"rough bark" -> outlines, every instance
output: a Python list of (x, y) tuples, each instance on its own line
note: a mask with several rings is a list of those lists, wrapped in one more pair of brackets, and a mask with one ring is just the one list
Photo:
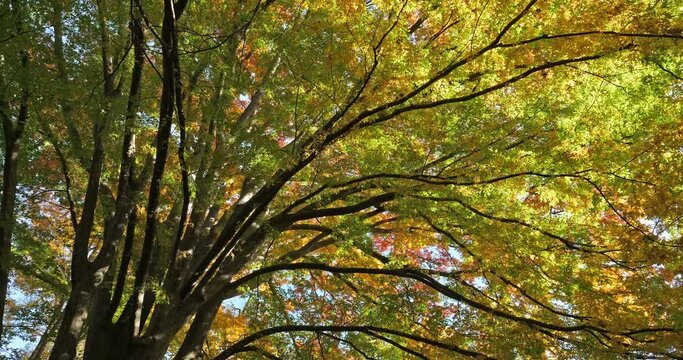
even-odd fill
[[(154, 264), (157, 260), (155, 255), (158, 251), (156, 242), (157, 234), (157, 210), (159, 205), (161, 187), (167, 158), (172, 119), (175, 105), (177, 72), (177, 50), (175, 28), (175, 23), (185, 7), (185, 2), (176, 3), (165, 0), (164, 15), (161, 40), (163, 56), (163, 85), (160, 104), (160, 120), (156, 138), (156, 156), (152, 170), (141, 255), (135, 273), (133, 293), (128, 300), (119, 319), (113, 325), (111, 317), (121, 299), (121, 291), (125, 277), (119, 274), (113, 300), (110, 295), (113, 282), (106, 284), (97, 292), (98, 296), (94, 308), (97, 321), (91, 324), (91, 333), (88, 337), (90, 342), (86, 347), (86, 357), (101, 359), (137, 358), (144, 359), (161, 358), (173, 336), (186, 321), (187, 316), (177, 316), (181, 313), (177, 308), (174, 313), (164, 319), (165, 326), (151, 332), (152, 336), (144, 338), (143, 334), (146, 315), (151, 308), (152, 293), (145, 289)], [(105, 247), (108, 260), (101, 263), (95, 261), (98, 268), (112, 270), (110, 266), (112, 257), (118, 247), (118, 236), (112, 242), (105, 238)], [(132, 235), (126, 239), (122, 265), (127, 262), (133, 239)], [(142, 66), (142, 41), (138, 41), (136, 48), (136, 66)], [(122, 216), (116, 221), (113, 229), (118, 235), (128, 217)], [(130, 99), (139, 91), (139, 76), (132, 85)], [(119, 187), (126, 182), (125, 164), (122, 164)], [(140, 25), (141, 21), (134, 18), (132, 22), (134, 32)], [(124, 141), (124, 163), (130, 152)], [(129, 224), (127, 233), (132, 234), (135, 224)], [(129, 209), (119, 201), (123, 214)], [(121, 200), (127, 189), (119, 189)], [(131, 111), (129, 102), (129, 117), (134, 115), (137, 111)], [(128, 264), (118, 270), (126, 273)], [(158, 343), (166, 344), (159, 348)], [(133, 8), (138, 8), (134, 2)]]
[[(15, 206), (17, 183), (17, 173), (20, 147), (21, 143), (21, 134), (17, 132), (16, 125), (10, 124), (10, 129), (5, 130), (5, 144), (4, 148), (5, 154), (3, 173), (2, 196), (0, 208), (0, 320), (3, 318), (9, 278), (9, 267), (12, 237), (15, 218)], [(0, 336), (2, 336), (3, 328), (0, 321)]]
[(193, 360), (202, 359), (202, 346), (211, 328), (221, 304), (221, 299), (215, 299), (204, 304), (198, 309), (190, 327), (186, 334), (182, 344), (173, 360)]
[[(115, 352), (114, 350), (125, 347), (125, 341), (115, 336), (115, 326), (112, 322), (113, 316), (120, 303), (133, 244), (136, 216), (134, 208), (134, 199), (139, 192), (133, 185), (135, 149), (135, 122), (138, 109), (144, 59), (143, 47), (144, 35), (140, 20), (136, 15), (136, 11), (131, 14), (131, 31), (133, 36), (134, 56), (134, 62), (128, 99), (121, 156), (122, 160), (120, 168), (115, 214), (107, 224), (104, 239), (104, 244), (98, 256), (93, 262), (93, 271), (106, 273), (105, 280), (97, 286), (94, 299), (85, 350), (85, 357), (95, 359)], [(127, 229), (120, 267), (116, 273), (115, 256), (125, 227)], [(116, 278), (116, 285), (112, 297), (112, 289)]]
[(81, 332), (87, 320), (93, 289), (83, 286), (86, 281), (82, 283), (76, 283), (72, 288), (71, 294), (63, 313), (63, 318), (49, 358), (51, 360), (67, 360), (74, 359), (77, 354), (77, 349), (80, 338)]
[[(84, 201), (73, 244), (71, 275), (72, 293), (67, 302), (62, 321), (50, 356), (51, 360), (61, 360), (72, 359), (76, 356), (78, 343), (92, 309), (93, 301), (99, 298), (98, 305), (105, 300), (101, 297), (96, 296), (102, 284), (112, 277), (107, 273), (107, 267), (101, 268), (94, 266), (89, 260), (89, 246), (100, 194), (100, 185), (105, 159), (105, 141), (110, 123), (112, 119), (111, 106), (112, 100), (116, 95), (113, 89), (113, 69), (110, 64), (109, 43), (103, 9), (104, 4), (101, 0), (98, 5), (100, 28), (101, 53), (103, 65), (104, 93), (103, 116), (93, 124), (93, 135), (94, 143), (91, 158), (89, 164), (89, 174)], [(96, 315), (102, 313), (97, 310)]]
[(133, 293), (131, 299), (134, 303), (131, 309), (136, 317), (131, 336), (136, 337), (140, 336), (144, 325), (142, 317), (142, 311), (145, 294), (144, 288), (152, 265), (154, 249), (156, 240), (157, 212), (160, 200), (161, 185), (167, 159), (170, 134), (175, 105), (176, 87), (175, 64), (177, 55), (177, 48), (175, 31), (176, 15), (175, 5), (172, 0), (165, 0), (161, 40), (163, 57), (163, 84), (160, 105), (160, 118), (156, 138), (156, 154), (146, 210), (146, 220), (142, 250), (135, 276)]

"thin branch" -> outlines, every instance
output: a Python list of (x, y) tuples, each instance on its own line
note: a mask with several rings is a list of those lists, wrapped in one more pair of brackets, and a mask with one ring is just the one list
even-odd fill
[(363, 356), (364, 359), (369, 360), (377, 360), (366, 353), (357, 346), (352, 342), (350, 340), (344, 339), (335, 335), (324, 332), (321, 332), (322, 335), (346, 344), (354, 350)]
[(409, 112), (422, 109), (429, 109), (448, 104), (453, 104), (468, 101), (503, 88), (526, 78), (535, 73), (563, 65), (574, 63), (583, 62), (598, 59), (605, 56), (607, 54), (597, 54), (575, 58), (571, 58), (549, 62), (533, 67), (522, 73), (484, 89), (465, 95), (457, 97), (443, 99), (434, 101), (411, 104), (387, 114), (361, 124), (360, 127), (370, 126), (390, 120), (403, 113)]
[(226, 360), (253, 342), (265, 337), (281, 333), (302, 332), (359, 332), (367, 334), (371, 336), (376, 332), (386, 334), (390, 334), (437, 347), (446, 350), (462, 354), (467, 356), (488, 359), (495, 359), (481, 353), (460, 348), (454, 345), (444, 343), (433, 340), (417, 335), (411, 334), (396, 330), (374, 326), (340, 325), (288, 325), (284, 326), (278, 326), (261, 330), (248, 336), (237, 342), (221, 352), (214, 360)]
[(498, 46), (502, 48), (513, 47), (527, 44), (541, 40), (545, 40), (563, 38), (577, 37), (591, 35), (608, 35), (620, 37), (662, 38), (675, 39), (683, 39), (683, 35), (677, 34), (663, 34), (641, 33), (634, 33), (611, 31), (604, 31), (597, 30), (593, 31), (588, 31), (571, 33), (548, 35), (543, 35), (513, 43), (501, 44)]
[(310, 219), (324, 217), (337, 216), (359, 212), (370, 207), (376, 206), (394, 199), (396, 195), (395, 193), (387, 193), (378, 195), (353, 205), (334, 208), (325, 208), (299, 212), (291, 214), (284, 214), (280, 217), (289, 222), (293, 222)]
[(390, 269), (355, 267), (335, 267), (318, 263), (293, 263), (289, 264), (274, 265), (262, 268), (225, 285), (226, 293), (230, 289), (239, 287), (265, 274), (281, 271), (308, 270), (319, 270), (334, 273), (363, 274), (385, 275), (416, 280), (430, 287), (436, 291), (450, 298), (464, 303), (472, 307), (490, 314), (513, 321), (529, 325), (535, 325), (550, 330), (569, 332), (573, 332), (589, 330), (594, 330), (604, 334), (607, 330), (590, 325), (585, 324), (573, 325), (559, 325), (548, 323), (533, 319), (508, 313), (470, 299), (448, 287), (440, 283), (433, 278), (420, 271), (411, 269)]
[(281, 360), (283, 359), (279, 357), (263, 349), (263, 348), (251, 345), (249, 345), (242, 348), (237, 352), (234, 354), (242, 352), (254, 352), (265, 357), (265, 358), (273, 360)]
[(370, 331), (367, 334), (378, 339), (383, 341), (399, 349), (404, 352), (412, 355), (420, 359), (429, 360), (427, 357), (414, 350), (411, 349), (387, 337), (386, 337), (374, 332)]
[(667, 73), (676, 79), (680, 81), (683, 81), (683, 77), (682, 77), (678, 75), (672, 71), (664, 67), (661, 63), (657, 62), (656, 65), (663, 71)]

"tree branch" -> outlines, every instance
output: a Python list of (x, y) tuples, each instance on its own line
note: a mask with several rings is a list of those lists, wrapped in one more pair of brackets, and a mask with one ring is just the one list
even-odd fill
[(488, 359), (495, 359), (481, 353), (460, 348), (458, 346), (433, 340), (417, 335), (411, 334), (396, 330), (374, 326), (336, 325), (289, 325), (285, 326), (278, 326), (261, 330), (246, 337), (224, 350), (212, 360), (226, 360), (253, 342), (265, 337), (281, 333), (298, 332), (360, 332), (373, 336), (377, 333), (389, 334), (434, 346), (438, 348), (458, 353), (467, 356)]

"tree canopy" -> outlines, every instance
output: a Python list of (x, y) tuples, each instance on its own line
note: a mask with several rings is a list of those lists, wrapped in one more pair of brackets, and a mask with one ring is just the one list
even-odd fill
[(0, 227), (1, 353), (8, 357), (57, 360), (84, 359), (626, 359), (683, 358), (683, 20), (681, 2), (666, 0), (463, 0), (158, 0), (7, 0), (0, 7), (0, 115), (2, 119), (3, 164)]

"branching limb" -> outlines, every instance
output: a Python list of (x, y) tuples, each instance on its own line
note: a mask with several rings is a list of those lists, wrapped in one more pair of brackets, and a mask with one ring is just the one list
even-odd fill
[(440, 283), (433, 278), (418, 270), (408, 269), (392, 269), (349, 267), (335, 267), (317, 263), (293, 263), (289, 264), (274, 265), (262, 268), (225, 285), (223, 290), (227, 293), (230, 289), (239, 287), (250, 282), (254, 279), (265, 274), (281, 271), (290, 271), (306, 269), (311, 270), (319, 270), (332, 273), (365, 274), (383, 275), (416, 280), (426, 285), (445, 296), (468, 305), (474, 308), (498, 317), (524, 324), (538, 326), (550, 330), (568, 332), (573, 332), (589, 330), (593, 330), (603, 333), (609, 332), (604, 329), (585, 324), (573, 325), (567, 326), (548, 323), (526, 317), (514, 315), (491, 307), (468, 298), (448, 287)]
[(246, 346), (256, 341), (265, 337), (281, 333), (300, 332), (360, 332), (372, 336), (376, 333), (393, 335), (434, 346), (441, 349), (458, 353), (467, 356), (488, 359), (494, 359), (481, 353), (460, 348), (455, 345), (448, 344), (429, 339), (421, 336), (381, 327), (373, 326), (337, 325), (288, 325), (286, 326), (279, 326), (265, 329), (252, 334), (235, 343), (220, 353), (214, 360), (225, 360), (237, 353)]

